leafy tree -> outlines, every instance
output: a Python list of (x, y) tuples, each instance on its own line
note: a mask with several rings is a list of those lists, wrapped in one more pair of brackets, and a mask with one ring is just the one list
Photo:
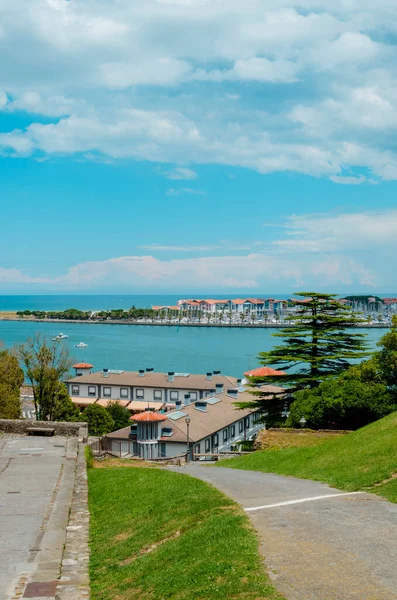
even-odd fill
[(118, 402), (116, 401), (109, 404), (106, 409), (112, 418), (114, 422), (114, 430), (123, 429), (121, 428), (127, 427), (130, 423), (130, 412)]
[(355, 430), (384, 416), (397, 409), (384, 383), (365, 382), (358, 379), (354, 373), (347, 373), (333, 379), (324, 381), (316, 388), (307, 388), (296, 393), (295, 399), (290, 408), (290, 413), (286, 423), (289, 426), (299, 427), (300, 420), (304, 416), (307, 426), (312, 428), (351, 429)]
[(66, 387), (63, 383), (59, 383), (58, 387), (57, 394), (56, 402), (52, 417), (52, 420), (57, 421), (78, 422), (84, 420), (81, 415), (78, 407), (74, 404), (70, 398)]
[(50, 345), (39, 333), (36, 336), (16, 348), (16, 354), (25, 368), (26, 374), (32, 385), (36, 415), (37, 420), (52, 420), (54, 415), (58, 398), (59, 390), (59, 384), (65, 374), (69, 372), (73, 363), (66, 348), (60, 344), (54, 343)]
[(384, 381), (388, 388), (388, 389), (397, 402), (397, 315), (392, 315), (392, 325), (390, 331), (383, 336), (376, 345), (382, 349), (375, 353), (373, 359), (378, 371), (380, 378)]
[(112, 431), (114, 431), (115, 427), (113, 419), (107, 410), (103, 407), (97, 404), (92, 404), (87, 407), (84, 412), (82, 417), (83, 421), (87, 422), (88, 424), (89, 435), (96, 436), (101, 436)]
[(20, 367), (16, 357), (6, 350), (0, 351), (0, 418), (11, 419), (18, 419), (21, 415), (20, 392), (20, 388), (24, 381), (24, 375), (23, 371)]

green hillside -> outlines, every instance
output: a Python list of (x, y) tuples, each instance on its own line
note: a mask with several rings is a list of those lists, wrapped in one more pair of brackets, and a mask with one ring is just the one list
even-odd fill
[(397, 501), (397, 479), (392, 479), (397, 473), (397, 411), (380, 420), (350, 434), (330, 440), (313, 447), (258, 451), (238, 458), (221, 461), (218, 466), (267, 472), (323, 481), (336, 488), (352, 491), (375, 486), (381, 482), (385, 483), (372, 489), (391, 500)]
[(221, 600), (282, 600), (282, 596), (274, 589), (264, 568), (264, 562), (258, 550), (258, 542), (247, 517), (235, 503), (208, 484), (183, 474), (175, 473), (158, 468), (130, 468), (131, 461), (119, 462), (119, 468), (109, 468), (106, 463), (95, 463), (95, 468), (88, 468), (90, 523), (90, 571), (92, 600)]

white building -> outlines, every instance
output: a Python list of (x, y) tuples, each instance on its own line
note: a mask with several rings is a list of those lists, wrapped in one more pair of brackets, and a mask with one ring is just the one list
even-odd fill
[(164, 404), (172, 407), (179, 406), (202, 399), (207, 395), (240, 385), (242, 380), (222, 375), (220, 371), (215, 371), (204, 374), (179, 373), (173, 372), (164, 373), (154, 372), (153, 368), (142, 369), (136, 372), (104, 369), (98, 372), (92, 372), (92, 365), (85, 363), (74, 364), (76, 376), (66, 381), (69, 394), (73, 402), (82, 408), (90, 404), (98, 403), (106, 406), (108, 402), (118, 400), (131, 411), (143, 410), (148, 407), (160, 410)]
[[(253, 398), (246, 387), (231, 388), (218, 394), (201, 399), (164, 414), (148, 410), (131, 418), (134, 424), (106, 436), (108, 450), (120, 455), (133, 455), (148, 459), (152, 458), (173, 457), (185, 454), (188, 447), (191, 459), (199, 455), (212, 454), (229, 451), (241, 441), (253, 439), (259, 431), (266, 426), (260, 420), (262, 415), (256, 409), (239, 409), (235, 402), (252, 402)], [(274, 394), (279, 394), (285, 390), (278, 386), (267, 385), (262, 388), (272, 398)]]

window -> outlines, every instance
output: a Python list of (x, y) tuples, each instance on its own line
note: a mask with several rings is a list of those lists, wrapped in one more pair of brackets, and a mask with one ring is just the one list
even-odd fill
[(213, 435), (213, 447), (216, 448), (218, 447), (219, 443), (219, 438), (218, 434), (214, 434), (216, 435)]
[(78, 396), (79, 394), (79, 385), (72, 385), (72, 395)]
[(200, 454), (201, 447), (200, 444), (196, 444), (194, 447), (194, 453), (196, 454)]
[(249, 429), (250, 427), (250, 418), (249, 416), (245, 418), (245, 425), (246, 429)]
[(244, 428), (243, 421), (239, 421), (239, 433), (242, 433)]
[(95, 396), (96, 394), (96, 386), (88, 386), (88, 395), (91, 396)]
[(235, 436), (235, 425), (232, 425), (231, 428), (231, 438), (234, 438)]
[(103, 396), (106, 397), (111, 397), (111, 389), (112, 388), (104, 386), (106, 387), (103, 387)]
[(210, 450), (210, 439), (206, 439), (205, 442), (205, 452), (209, 452)]
[(144, 399), (144, 389), (137, 389), (136, 392), (136, 399)]
[(154, 400), (162, 400), (162, 390), (154, 390)]
[(120, 388), (120, 397), (123, 398), (129, 398), (129, 389), (127, 388)]
[(179, 399), (179, 392), (177, 391), (171, 391), (170, 394), (170, 399), (175, 401)]
[(192, 401), (196, 401), (198, 398), (197, 392), (189, 392), (190, 394), (190, 400)]
[(223, 434), (223, 441), (224, 443), (227, 442), (228, 438), (228, 430), (226, 429), (224, 429)]

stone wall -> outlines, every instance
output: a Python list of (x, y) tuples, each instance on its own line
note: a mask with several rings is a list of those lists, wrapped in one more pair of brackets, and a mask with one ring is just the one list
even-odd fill
[(35, 427), (38, 428), (43, 428), (54, 429), (54, 435), (66, 437), (77, 437), (81, 440), (86, 440), (88, 433), (88, 425), (84, 422), (60, 422), (44, 421), (22, 420), (0, 419), (0, 432), (11, 434), (27, 434), (27, 429)]

